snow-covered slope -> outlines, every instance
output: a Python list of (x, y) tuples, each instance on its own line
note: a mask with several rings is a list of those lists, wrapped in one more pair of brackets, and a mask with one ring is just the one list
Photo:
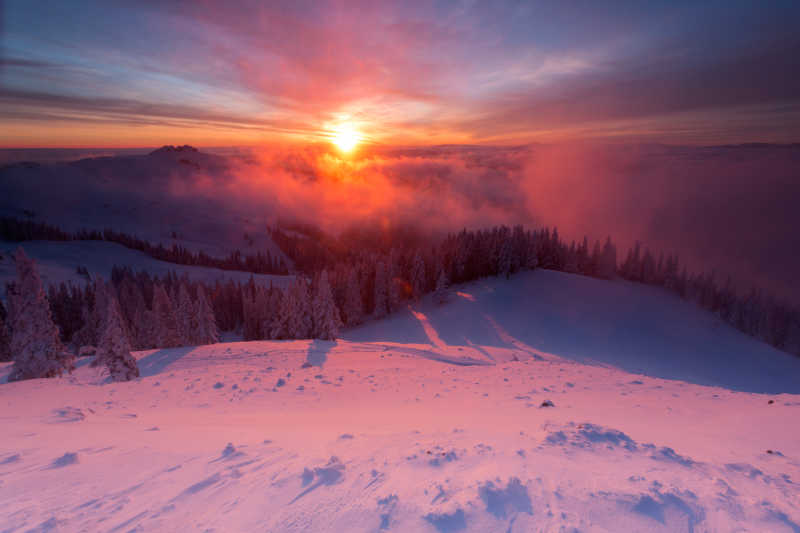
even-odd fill
[(104, 241), (68, 241), (64, 242), (42, 241), (28, 241), (21, 243), (14, 243), (0, 240), (0, 285), (16, 279), (16, 270), (12, 258), (14, 251), (21, 245), (28, 256), (35, 260), (41, 277), (45, 285), (64, 282), (86, 282), (77, 272), (78, 267), (85, 267), (91, 275), (99, 275), (109, 281), (113, 266), (129, 267), (135, 271), (146, 271), (152, 275), (163, 276), (169, 272), (175, 272), (179, 275), (187, 274), (190, 279), (213, 283), (218, 280), (232, 280), (246, 283), (252, 274), (256, 282), (269, 286), (270, 282), (277, 287), (284, 287), (290, 283), (294, 276), (264, 275), (238, 271), (232, 271), (206, 267), (182, 265), (156, 260), (139, 251), (130, 249), (115, 243)]
[(343, 335), (348, 340), (429, 343), (426, 323), (450, 347), (486, 346), (524, 349), (552, 353), (576, 361), (613, 365), (631, 372), (750, 392), (783, 392), (800, 393), (800, 359), (780, 351), (737, 331), (712, 314), (662, 289), (624, 281), (605, 281), (542, 269), (519, 274), (509, 281), (494, 279), (474, 283), (455, 291), (450, 304), (426, 313), (426, 320), (421, 320), (410, 311), (399, 313), (383, 321), (371, 323)]
[[(0, 384), (0, 414), (4, 423), (0, 461), (0, 531), (416, 531), (427, 532), (628, 531), (799, 531), (800, 523), (800, 430), (794, 422), (800, 413), (800, 394), (788, 384), (800, 374), (800, 360), (763, 348), (684, 303), (649, 288), (539, 271), (505, 280), (489, 280), (460, 287), (450, 303), (440, 308), (426, 301), (403, 314), (346, 333), (347, 340), (234, 343), (137, 353), (143, 377), (131, 383), (112, 384), (85, 363), (69, 378)], [(734, 364), (754, 357), (750, 380), (733, 380), (723, 360), (716, 360), (722, 387), (704, 386), (710, 365), (692, 364), (692, 357), (731, 357)], [(631, 366), (636, 353), (649, 374), (688, 373), (686, 381), (630, 373), (609, 364)], [(764, 395), (741, 391), (753, 389), (787, 393)], [(780, 378), (758, 368), (781, 370)]]

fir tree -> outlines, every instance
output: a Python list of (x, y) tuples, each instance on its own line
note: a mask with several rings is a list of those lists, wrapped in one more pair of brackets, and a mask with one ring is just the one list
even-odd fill
[(60, 376), (64, 371), (71, 372), (74, 368), (74, 357), (65, 351), (60, 341), (58, 329), (52, 321), (49, 304), (45, 296), (41, 281), (34, 262), (19, 248), (15, 255), (17, 274), (17, 281), (9, 295), (11, 332), (10, 349), (14, 362), (8, 381)]
[(202, 286), (198, 288), (198, 294), (195, 311), (196, 320), (198, 324), (198, 342), (202, 344), (211, 344), (219, 342), (219, 333), (214, 313), (205, 294), (205, 290)]
[(612, 279), (616, 271), (616, 249), (611, 242), (610, 237), (608, 237), (599, 259), (599, 263), (597, 269), (597, 275), (602, 278), (608, 279)]
[(533, 233), (528, 233), (525, 246), (525, 259), (521, 267), (532, 270), (539, 266), (538, 253), (538, 241)]
[(283, 306), (284, 296), (284, 291), (270, 286), (268, 294), (268, 305), (269, 311), (265, 316), (262, 326), (264, 333), (264, 337), (270, 339), (275, 338), (273, 335), (272, 327), (279, 315)]
[(381, 261), (378, 261), (375, 268), (374, 299), (374, 309), (373, 313), (376, 318), (381, 318), (387, 315), (389, 311), (388, 276), (385, 264)]
[(83, 325), (74, 335), (73, 343), (79, 347), (84, 346), (96, 346), (99, 341), (108, 300), (108, 288), (100, 276), (96, 276), (92, 284), (87, 287), (91, 294), (91, 297), (82, 308)]
[(280, 299), (280, 306), (271, 323), (270, 328), (270, 338), (280, 340), (290, 338), (288, 327), (288, 318), (290, 314), (294, 312), (294, 304), (292, 300), (294, 297), (290, 286), (283, 294)]
[[(117, 301), (130, 333), (130, 341), (135, 350), (138, 346), (138, 334), (136, 330), (137, 323), (136, 319), (140, 309), (145, 306), (143, 297), (141, 291), (128, 273), (119, 283), (117, 289), (118, 296)], [(115, 276), (112, 272), (112, 280)]]
[(509, 279), (512, 272), (512, 266), (513, 262), (512, 257), (513, 251), (511, 242), (508, 238), (504, 238), (500, 246), (498, 257), (498, 275)]
[(311, 304), (311, 299), (308, 284), (304, 279), (297, 278), (292, 288), (294, 306), (293, 311), (289, 316), (288, 326), (290, 338), (299, 339), (311, 338), (313, 333), (313, 322)]
[(243, 322), (242, 335), (244, 341), (250, 341), (258, 339), (258, 331), (259, 325), (255, 308), (255, 303), (254, 296), (244, 287), (241, 292), (242, 296), (242, 308)]
[(344, 318), (349, 326), (359, 324), (363, 318), (363, 303), (360, 285), (358, 281), (358, 276), (355, 269), (348, 269), (343, 309)]
[(243, 334), (244, 340), (259, 340), (269, 337), (269, 331), (264, 328), (265, 322), (268, 322), (269, 314), (269, 297), (266, 290), (262, 287), (254, 287), (253, 289), (244, 291), (243, 296), (243, 315), (244, 321)]
[(197, 321), (196, 308), (191, 296), (186, 281), (180, 283), (178, 294), (178, 304), (176, 310), (176, 315), (182, 345), (188, 346), (198, 344), (198, 331), (199, 325)]
[(413, 260), (410, 275), (410, 283), (412, 291), (412, 295), (414, 299), (419, 299), (425, 291), (426, 285), (425, 263), (419, 251), (417, 251)]
[(157, 326), (158, 335), (157, 346), (161, 348), (169, 348), (181, 346), (181, 341), (178, 323), (172, 301), (162, 284), (159, 283), (154, 286), (153, 305), (154, 316)]
[[(0, 361), (11, 361), (10, 341), (10, 337), (6, 322), (7, 322), (7, 316), (5, 312), (0, 313)], [(0, 302), (0, 307), (3, 305)]]
[[(142, 292), (134, 282), (128, 280), (127, 286), (121, 287), (119, 300), (118, 301), (128, 325), (128, 330), (130, 333), (130, 340), (134, 350), (149, 348), (148, 341), (146, 337), (147, 332), (139, 329), (143, 325), (141, 318), (147, 309)], [(123, 307), (122, 301), (127, 302)]]
[(325, 340), (334, 340), (337, 338), (341, 324), (339, 313), (334, 302), (333, 295), (328, 280), (327, 272), (323, 270), (318, 279), (316, 288), (312, 304), (313, 314), (314, 338)]
[(446, 275), (444, 270), (441, 269), (438, 276), (435, 290), (433, 295), (434, 301), (438, 304), (442, 304), (446, 302), (448, 298), (448, 288), (449, 282)]
[(128, 381), (139, 376), (139, 370), (136, 361), (131, 354), (131, 347), (123, 318), (116, 299), (109, 297), (103, 329), (98, 344), (96, 357), (93, 366), (105, 365), (113, 381)]
[(397, 254), (393, 249), (388, 259), (387, 280), (387, 288), (388, 298), (387, 305), (389, 313), (396, 311), (400, 307), (402, 299), (402, 283), (400, 273), (400, 268), (397, 262), (398, 258)]
[(145, 305), (138, 309), (134, 320), (135, 326), (133, 330), (136, 336), (136, 340), (135, 344), (138, 349), (150, 349), (158, 346), (160, 338), (160, 328), (154, 311), (150, 310)]
[(279, 339), (295, 339), (310, 338), (313, 332), (313, 325), (309, 294), (306, 281), (298, 277), (286, 291), (283, 298), (281, 309), (272, 326), (272, 338)]

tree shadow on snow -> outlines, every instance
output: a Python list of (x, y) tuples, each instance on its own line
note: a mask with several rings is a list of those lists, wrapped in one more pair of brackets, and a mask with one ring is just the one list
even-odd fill
[(329, 341), (314, 339), (309, 346), (307, 354), (307, 361), (311, 366), (322, 367), (327, 360), (327, 354), (337, 345), (337, 341)]
[(141, 358), (137, 362), (141, 377), (147, 377), (159, 374), (167, 368), (171, 364), (179, 360), (189, 353), (194, 350), (194, 347), (179, 347), (181, 348), (159, 349)]
[(405, 307), (382, 319), (368, 319), (364, 324), (342, 331), (341, 339), (353, 342), (392, 342), (406, 344), (427, 344), (429, 339), (420, 323), (413, 315), (410, 308)]

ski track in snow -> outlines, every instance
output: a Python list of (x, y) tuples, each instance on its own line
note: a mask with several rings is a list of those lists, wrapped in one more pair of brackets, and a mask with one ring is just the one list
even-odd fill
[[(547, 295), (535, 292), (503, 311), (500, 304), (509, 290), (524, 292), (562, 283), (562, 292), (586, 279), (539, 271), (516, 278), (464, 285), (443, 308), (426, 303), (348, 332), (338, 341), (264, 341), (138, 352), (142, 377), (130, 383), (112, 383), (83, 361), (71, 377), (0, 384), (0, 416), (4, 429), (0, 447), (0, 531), (419, 531), (423, 532), (624, 531), (800, 531), (800, 428), (800, 394), (784, 391), (786, 377), (800, 374), (800, 362), (777, 357), (754, 366), (749, 381), (733, 382), (736, 387), (710, 386), (694, 373), (685, 381), (658, 375), (697, 369), (678, 354), (667, 371), (656, 361), (646, 375), (621, 369), (629, 362), (608, 359), (614, 344), (633, 349), (622, 309), (630, 306), (645, 334), (637, 342), (639, 351), (659, 342), (663, 352), (714, 341), (724, 346), (733, 364), (747, 356), (768, 358), (775, 352), (754, 343), (682, 303), (677, 309), (688, 323), (673, 323), (669, 329), (688, 334), (668, 346), (648, 321), (677, 320), (660, 309), (643, 312), (649, 299), (673, 306), (667, 294), (635, 290), (617, 302), (591, 322), (559, 324), (563, 309), (546, 307)], [(627, 285), (592, 280), (601, 299), (607, 287), (627, 290)], [(565, 316), (581, 315), (581, 307), (572, 301)], [(558, 345), (556, 335), (571, 337), (572, 345)], [(593, 334), (598, 351), (583, 350)], [(611, 330), (607, 321), (621, 321), (620, 330)], [(785, 364), (782, 377), (771, 371)]]

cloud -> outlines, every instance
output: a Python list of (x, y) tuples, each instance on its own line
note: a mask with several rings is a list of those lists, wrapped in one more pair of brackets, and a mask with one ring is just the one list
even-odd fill
[(165, 229), (177, 218), (189, 225), (203, 225), (203, 234), (215, 235), (223, 242), (245, 231), (256, 234), (281, 217), (313, 223), (334, 234), (354, 228), (413, 228), (436, 236), (463, 228), (481, 229), (497, 224), (558, 227), (563, 238), (601, 240), (610, 235), (620, 247), (620, 257), (637, 239), (656, 252), (677, 253), (690, 270), (716, 270), (720, 277), (730, 274), (743, 285), (758, 284), (800, 301), (794, 277), (800, 266), (795, 231), (800, 222), (794, 199), (800, 197), (800, 184), (796, 181), (800, 150), (798, 145), (721, 146), (708, 148), (625, 144), (559, 143), (510, 147), (461, 146), (399, 147), (363, 147), (355, 155), (344, 157), (326, 145), (272, 144), (226, 157), (205, 154), (94, 159), (58, 166), (3, 171), (2, 205), (29, 209), (80, 225), (96, 205), (107, 205), (114, 213), (124, 213), (125, 230), (135, 233), (155, 222)]
[(656, 252), (677, 253), (690, 270), (715, 270), (720, 278), (730, 275), (744, 287), (754, 283), (800, 302), (793, 278), (800, 261), (794, 249), (794, 228), (800, 226), (800, 218), (792, 200), (800, 195), (796, 174), (800, 153), (798, 146), (757, 145), (704, 148), (655, 145), (613, 145), (590, 143), (563, 143), (500, 148), (464, 146), (374, 150), (353, 159), (342, 159), (325, 149), (258, 153), (257, 164), (236, 168), (235, 190), (256, 202), (271, 200), (276, 212), (313, 222), (332, 232), (356, 225), (412, 226), (434, 233), (517, 223), (533, 226), (557, 226), (566, 239), (604, 240), (609, 234), (620, 247), (620, 257), (637, 239)]
[[(142, 2), (134, 6), (88, 2), (79, 8), (55, 6), (45, 15), (32, 4), (18, 4), (9, 10), (6, 43), (11, 53), (4, 67), (6, 98), (0, 105), (5, 112), (25, 104), (27, 116), (80, 123), (96, 119), (129, 124), (160, 122), (165, 131), (186, 140), (216, 135), (253, 144), (262, 136), (319, 140), (331, 123), (347, 119), (359, 123), (370, 141), (382, 143), (501, 142), (608, 137), (694, 143), (738, 142), (748, 140), (791, 141), (800, 134), (798, 106), (800, 86), (793, 60), (800, 51), (800, 39), (791, 23), (800, 13), (797, 2), (772, 2), (768, 8), (754, 4), (629, 3), (613, 9), (595, 3), (529, 4), (510, 3), (441, 5), (434, 3), (396, 4), (333, 1), (284, 3), (244, 1), (223, 4), (204, 0), (197, 2)], [(153, 131), (140, 128), (140, 144), (153, 144), (145, 137)], [(791, 109), (790, 115), (776, 111), (779, 105)], [(30, 119), (16, 114), (15, 125)]]

